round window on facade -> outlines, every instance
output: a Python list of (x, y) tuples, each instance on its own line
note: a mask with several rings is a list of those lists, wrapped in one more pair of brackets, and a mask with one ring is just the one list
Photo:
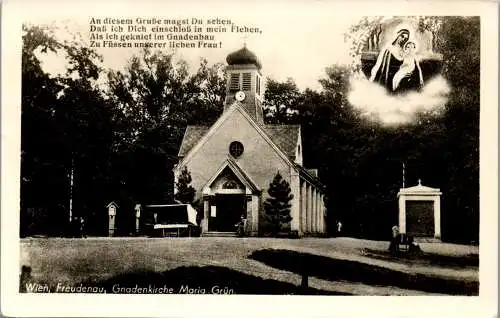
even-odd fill
[(241, 156), (244, 150), (244, 148), (241, 142), (235, 141), (233, 143), (232, 141), (229, 147), (229, 152), (232, 157), (237, 158)]

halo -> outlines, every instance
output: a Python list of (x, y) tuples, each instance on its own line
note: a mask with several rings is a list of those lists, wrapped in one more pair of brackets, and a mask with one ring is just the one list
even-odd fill
[(409, 38), (407, 42), (404, 44), (403, 48), (407, 48), (405, 47), (410, 43), (414, 44), (415, 48), (415, 51), (418, 51), (418, 47), (419, 49), (417, 41), (413, 38)]

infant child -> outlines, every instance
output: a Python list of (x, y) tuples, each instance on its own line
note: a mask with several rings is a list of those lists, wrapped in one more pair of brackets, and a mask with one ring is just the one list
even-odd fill
[(403, 56), (403, 61), (398, 71), (394, 74), (392, 86), (393, 86), (393, 91), (398, 88), (402, 79), (410, 75), (414, 72), (416, 67), (418, 68), (420, 83), (422, 86), (423, 82), (422, 74), (418, 60), (415, 54), (416, 50), (416, 43), (409, 41), (404, 46), (402, 54)]

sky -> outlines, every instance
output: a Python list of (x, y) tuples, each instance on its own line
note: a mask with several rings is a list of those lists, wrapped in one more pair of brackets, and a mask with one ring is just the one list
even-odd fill
[[(209, 64), (225, 61), (225, 57), (230, 53), (241, 48), (245, 42), (248, 48), (258, 56), (263, 66), (262, 71), (264, 76), (279, 80), (285, 80), (289, 77), (293, 77), (300, 89), (312, 88), (317, 90), (320, 86), (317, 80), (325, 76), (325, 68), (333, 64), (347, 64), (351, 62), (348, 45), (344, 42), (344, 34), (351, 25), (360, 20), (361, 16), (345, 14), (339, 15), (334, 6), (319, 6), (290, 5), (284, 10), (282, 5), (279, 9), (273, 9), (272, 6), (257, 3), (253, 9), (241, 10), (233, 7), (205, 8), (202, 12), (183, 6), (163, 7), (159, 10), (149, 10), (144, 13), (122, 9), (123, 13), (108, 14), (117, 10), (87, 10), (67, 10), (62, 14), (56, 10), (42, 13), (33, 10), (26, 12), (24, 21), (34, 24), (53, 24), (61, 28), (66, 28), (71, 33), (80, 33), (85, 41), (89, 40), (89, 22), (92, 17), (101, 18), (143, 18), (182, 19), (195, 17), (203, 19), (214, 18), (229, 19), (235, 24), (240, 26), (257, 27), (263, 31), (259, 34), (226, 32), (216, 36), (222, 43), (222, 48), (206, 49), (177, 49), (178, 56), (186, 60), (192, 68), (197, 66), (201, 57), (207, 58)], [(136, 49), (118, 48), (96, 48), (103, 57), (105, 66), (114, 69), (122, 69)], [(45, 69), (52, 73), (63, 70), (62, 57), (46, 56), (42, 58)], [(67, 36), (67, 31), (62, 31), (57, 34), (62, 38)]]
[[(72, 34), (79, 34), (85, 42), (90, 43), (90, 23), (92, 18), (105, 19), (105, 18), (154, 19), (206, 20), (213, 19), (228, 20), (241, 27), (257, 28), (263, 32), (252, 33), (231, 32), (228, 25), (228, 32), (215, 34), (217, 43), (222, 42), (222, 47), (203, 49), (191, 48), (177, 49), (176, 56), (188, 62), (192, 72), (196, 71), (201, 58), (206, 58), (210, 64), (224, 62), (228, 54), (242, 48), (244, 44), (257, 55), (263, 65), (262, 72), (264, 76), (280, 81), (293, 78), (301, 91), (307, 88), (318, 90), (322, 88), (318, 81), (326, 76), (325, 69), (334, 64), (346, 65), (352, 62), (350, 55), (350, 44), (345, 41), (345, 36), (351, 26), (359, 23), (364, 15), (377, 15), (376, 11), (366, 11), (335, 2), (282, 2), (266, 3), (258, 1), (241, 6), (242, 2), (210, 2), (211, 5), (191, 1), (187, 2), (175, 1), (164, 4), (152, 1), (142, 6), (133, 5), (118, 5), (118, 2), (107, 2), (106, 7), (64, 5), (59, 3), (48, 11), (36, 8), (36, 4), (32, 4), (29, 9), (23, 12), (23, 21), (32, 24), (53, 24), (59, 28), (58, 37), (65, 38)], [(362, 77), (351, 79), (348, 99), (351, 105), (358, 109), (370, 119), (386, 125), (406, 125), (416, 120), (418, 113), (424, 112), (440, 116), (450, 91), (449, 83), (439, 75), (433, 80), (425, 83), (424, 89), (418, 94), (414, 93), (397, 96), (387, 93), (376, 84)], [(139, 49), (115, 48), (95, 48), (103, 57), (103, 66), (110, 69), (118, 70), (123, 69), (133, 54), (139, 53)], [(53, 55), (40, 55), (46, 71), (53, 74), (64, 71), (65, 67), (64, 57)], [(386, 12), (386, 16), (399, 15)], [(170, 53), (172, 49), (161, 49)], [(398, 29), (399, 25), (391, 26)]]
[[(215, 34), (215, 42), (223, 44), (216, 48), (186, 48), (176, 49), (176, 57), (187, 61), (192, 72), (196, 71), (201, 58), (206, 58), (210, 64), (221, 62), (225, 63), (226, 56), (245, 45), (258, 56), (263, 66), (262, 71), (263, 75), (283, 82), (289, 77), (293, 78), (301, 91), (307, 88), (318, 90), (322, 87), (318, 80), (325, 76), (325, 68), (334, 64), (348, 64), (352, 62), (350, 55), (349, 44), (345, 40), (345, 35), (351, 26), (359, 22), (362, 17), (358, 15), (338, 14), (334, 6), (317, 6), (291, 5), (286, 11), (262, 6), (259, 10), (233, 10), (229, 8), (199, 12), (187, 10), (185, 6), (171, 8), (167, 11), (160, 7), (157, 14), (150, 10), (145, 13), (133, 12), (106, 14), (101, 11), (96, 15), (92, 10), (87, 14), (66, 12), (63, 16), (59, 13), (29, 16), (24, 21), (34, 24), (50, 24), (57, 27), (56, 36), (61, 39), (69, 39), (76, 34), (88, 45), (92, 42), (90, 29), (92, 19), (127, 18), (133, 20), (136, 26), (142, 26), (136, 21), (141, 19), (172, 20), (205, 20), (212, 19), (229, 20), (240, 27), (257, 28), (263, 32), (251, 33), (231, 32), (230, 26), (221, 25), (228, 31)], [(402, 125), (412, 122), (419, 111), (432, 111), (438, 116), (446, 101), (449, 89), (445, 80), (441, 78), (421, 93), (395, 97), (387, 94), (376, 84), (363, 79), (352, 81), (349, 92), (349, 102), (369, 118), (387, 125)], [(103, 56), (103, 66), (110, 69), (122, 70), (133, 54), (140, 53), (140, 49), (132, 48), (102, 47), (94, 49)], [(66, 65), (64, 57), (52, 54), (39, 54), (45, 70), (53, 75), (65, 71)], [(167, 52), (173, 52), (170, 48), (160, 49)], [(139, 34), (124, 32), (120, 34)]]

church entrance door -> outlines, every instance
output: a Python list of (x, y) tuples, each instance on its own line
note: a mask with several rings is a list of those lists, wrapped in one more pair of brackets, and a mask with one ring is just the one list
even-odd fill
[(215, 200), (217, 212), (215, 217), (211, 217), (209, 225), (212, 223), (210, 227), (212, 231), (223, 232), (236, 232), (236, 227), (235, 225), (239, 222), (242, 215), (246, 218), (246, 203), (244, 194), (220, 194), (215, 196)]

